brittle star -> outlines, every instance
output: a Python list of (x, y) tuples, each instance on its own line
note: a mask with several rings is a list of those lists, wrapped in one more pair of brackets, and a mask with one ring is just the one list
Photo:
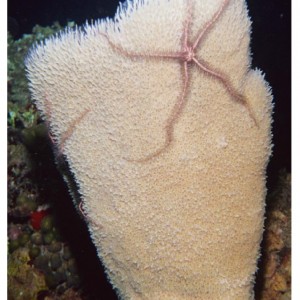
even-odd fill
[(258, 124), (250, 107), (245, 97), (234, 88), (227, 76), (221, 72), (209, 66), (209, 64), (196, 56), (196, 51), (205, 37), (209, 32), (220, 17), (228, 5), (230, 0), (223, 0), (218, 10), (214, 14), (210, 20), (204, 24), (203, 28), (199, 30), (194, 41), (190, 43), (190, 36), (192, 17), (192, 7), (190, 0), (187, 3), (187, 16), (183, 26), (183, 31), (181, 39), (181, 50), (178, 52), (144, 53), (139, 53), (132, 51), (125, 50), (121, 45), (113, 43), (106, 33), (101, 33), (107, 40), (110, 46), (117, 52), (129, 58), (148, 59), (173, 59), (179, 61), (182, 67), (182, 88), (179, 98), (166, 122), (165, 128), (166, 134), (165, 142), (163, 146), (155, 152), (141, 159), (134, 160), (130, 159), (128, 161), (139, 162), (146, 162), (158, 156), (168, 149), (174, 138), (174, 125), (178, 120), (187, 102), (187, 93), (190, 80), (189, 65), (194, 64), (197, 66), (200, 71), (218, 80), (224, 87), (232, 99), (246, 107), (251, 118), (257, 127)]
[(78, 117), (71, 121), (69, 126), (68, 127), (65, 132), (64, 131), (60, 137), (59, 143), (57, 137), (54, 137), (52, 133), (51, 132), (51, 125), (50, 127), (51, 119), (51, 111), (52, 113), (51, 103), (48, 98), (48, 96), (45, 96), (44, 106), (45, 106), (46, 127), (48, 128), (49, 136), (50, 139), (54, 146), (56, 146), (58, 152), (57, 155), (57, 159), (61, 154), (62, 156), (64, 150), (64, 146), (67, 140), (71, 137), (75, 130), (77, 125), (81, 122), (90, 111), (90, 109), (85, 109)]

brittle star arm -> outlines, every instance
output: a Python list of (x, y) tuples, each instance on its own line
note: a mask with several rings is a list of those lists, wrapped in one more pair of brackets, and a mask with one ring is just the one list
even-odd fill
[[(190, 32), (191, 21), (192, 15), (192, 8), (191, 1), (188, 1), (187, 10), (187, 15), (185, 20), (183, 24), (183, 28), (184, 28), (181, 40), (182, 42), (181, 48), (181, 52), (177, 53), (167, 54), (157, 54), (149, 56), (151, 57), (174, 58), (179, 58), (182, 62), (182, 77), (183, 79), (181, 92), (178, 100), (173, 108), (171, 113), (166, 122), (165, 128), (166, 132), (165, 142), (163, 146), (155, 152), (147, 156), (142, 159), (136, 160), (131, 160), (129, 161), (141, 162), (145, 162), (150, 160), (158, 156), (164, 152), (169, 147), (172, 142), (174, 138), (174, 126), (178, 119), (187, 101), (187, 97), (186, 97), (188, 86), (189, 81), (188, 62), (185, 58), (185, 53), (188, 49), (188, 39)], [(141, 56), (138, 54), (136, 55), (139, 57)]]
[(184, 29), (182, 35), (182, 41), (181, 50), (183, 51), (187, 50), (188, 44), (188, 39), (190, 35), (191, 24), (192, 16), (192, 5), (190, 0), (188, 0), (187, 3), (186, 18), (183, 23), (183, 27)]
[(224, 0), (222, 3), (222, 4), (219, 9), (213, 16), (204, 26), (204, 28), (200, 29), (197, 35), (197, 37), (193, 44), (192, 49), (195, 50), (199, 45), (201, 41), (204, 37), (209, 31), (209, 30), (217, 21), (226, 7), (229, 3), (230, 0)]
[(174, 126), (176, 122), (177, 122), (182, 111), (187, 102), (187, 94), (189, 79), (188, 67), (188, 63), (184, 61), (182, 70), (183, 74), (183, 80), (181, 93), (178, 100), (173, 108), (171, 113), (168, 119), (167, 119), (165, 127), (166, 133), (165, 141), (163, 146), (159, 149), (153, 153), (141, 159), (136, 160), (132, 159), (127, 159), (128, 161), (135, 162), (146, 162), (160, 155), (165, 151), (166, 151), (172, 142), (174, 138)]
[(58, 138), (53, 136), (51, 133), (51, 126), (50, 126), (52, 115), (52, 110), (51, 103), (49, 100), (47, 95), (46, 94), (44, 103), (45, 111), (45, 122), (48, 129), (49, 135), (51, 141), (56, 147), (58, 151), (57, 157), (58, 156), (59, 156), (63, 153), (64, 147), (64, 145), (67, 140), (73, 133), (75, 129), (75, 128), (82, 120), (90, 110), (91, 109), (87, 109), (82, 112), (79, 116), (72, 121), (71, 122), (66, 131), (61, 135), (60, 140), (58, 143)]
[(98, 229), (102, 229), (103, 227), (103, 226), (94, 221), (93, 220), (85, 211), (84, 207), (83, 206), (83, 201), (81, 200), (78, 205), (78, 209), (87, 223), (91, 223)]
[(165, 128), (166, 128), (166, 136), (167, 136), (165, 145), (165, 149), (169, 146), (173, 139), (174, 126), (177, 121), (178, 121), (179, 117), (183, 110), (187, 102), (187, 93), (189, 81), (188, 62), (184, 61), (182, 69), (183, 74), (182, 79), (183, 77), (182, 88), (181, 93), (179, 99), (176, 103), (168, 119), (167, 120)]
[(112, 48), (113, 49), (118, 52), (124, 56), (132, 58), (162, 58), (177, 59), (182, 57), (182, 54), (179, 52), (165, 52), (145, 53), (137, 53), (133, 51), (129, 51), (125, 49), (121, 46), (111, 41), (111, 40), (107, 34), (105, 33), (100, 33), (101, 35), (105, 37), (109, 44)]
[(258, 123), (251, 108), (248, 103), (246, 98), (243, 95), (236, 91), (236, 90), (232, 85), (228, 79), (226, 79), (226, 76), (216, 71), (209, 67), (203, 62), (194, 57), (192, 60), (199, 68), (201, 70), (205, 73), (214, 77), (220, 81), (223, 85), (232, 98), (237, 102), (245, 106), (246, 106), (247, 109), (251, 118), (254, 122), (257, 127), (258, 127)]
[(62, 135), (60, 139), (59, 152), (62, 153), (64, 148), (65, 143), (70, 137), (74, 132), (76, 127), (82, 120), (87, 114), (89, 111), (90, 113), (90, 109), (85, 109), (80, 115), (71, 122), (68, 128)]

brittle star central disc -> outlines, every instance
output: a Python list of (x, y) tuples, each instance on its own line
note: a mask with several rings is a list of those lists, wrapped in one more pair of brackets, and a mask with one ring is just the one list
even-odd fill
[(181, 64), (182, 68), (181, 78), (182, 80), (182, 85), (179, 97), (170, 115), (167, 119), (165, 125), (165, 141), (161, 148), (154, 152), (140, 159), (127, 159), (128, 161), (137, 162), (146, 162), (159, 156), (164, 152), (168, 150), (174, 139), (174, 126), (182, 113), (187, 101), (187, 93), (191, 75), (188, 66), (191, 65), (196, 65), (199, 70), (205, 74), (218, 80), (224, 87), (233, 100), (245, 106), (247, 109), (251, 118), (257, 127), (258, 125), (256, 119), (245, 97), (237, 91), (231, 83), (228, 77), (220, 71), (210, 67), (208, 63), (196, 56), (196, 52), (204, 38), (218, 21), (229, 4), (230, 0), (223, 0), (218, 10), (213, 15), (208, 22), (207, 21), (198, 32), (193, 42), (190, 42), (191, 38), (191, 27), (193, 2), (187, 0), (186, 17), (183, 23), (183, 27), (181, 41), (181, 50), (172, 52), (163, 52), (159, 53), (155, 52), (140, 53), (127, 50), (120, 45), (113, 42), (106, 33), (102, 33), (114, 51), (128, 58), (149, 59), (162, 59), (175, 60)]

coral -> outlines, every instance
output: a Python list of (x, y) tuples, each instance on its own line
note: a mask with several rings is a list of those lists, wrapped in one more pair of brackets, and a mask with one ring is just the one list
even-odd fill
[[(59, 298), (68, 299), (64, 294), (70, 295), (74, 294), (75, 299), (82, 299), (81, 281), (77, 271), (70, 273), (68, 264), (77, 265), (67, 240), (61, 236), (58, 224), (53, 221), (56, 217), (52, 201), (46, 198), (42, 190), (45, 188), (43, 176), (39, 176), (40, 169), (45, 165), (48, 173), (49, 165), (53, 164), (52, 168), (55, 169), (54, 162), (50, 151), (47, 127), (42, 123), (39, 114), (30, 99), (25, 76), (24, 57), (30, 45), (56, 32), (61, 27), (56, 23), (50, 28), (35, 27), (32, 35), (25, 35), (22, 39), (15, 41), (8, 34), (8, 166), (8, 290), (9, 299), (40, 299), (44, 294), (55, 299)], [(45, 180), (51, 185), (56, 189), (54, 178), (49, 177)], [(38, 156), (47, 157), (45, 162), (37, 161)]]
[(36, 204), (35, 200), (38, 195), (38, 190), (36, 185), (32, 183), (31, 178), (32, 173), (33, 169), (33, 164), (29, 153), (24, 145), (20, 143), (15, 144), (9, 144), (8, 147), (8, 211), (9, 215), (17, 217), (23, 217), (28, 216), (32, 210), (36, 209)]
[(260, 295), (260, 300), (284, 300), (291, 299), (291, 174), (282, 169), (279, 176), (277, 187), (268, 197), (268, 205), (266, 225), (264, 237), (263, 258), (262, 271), (263, 269), (262, 280), (262, 285)]
[[(27, 53), (29, 47), (35, 42), (40, 41), (44, 39), (58, 31), (62, 29), (59, 23), (55, 23), (52, 27), (42, 27), (37, 25), (33, 29), (33, 34), (24, 35), (22, 39), (16, 40), (13, 39), (10, 33), (8, 33), (8, 92), (8, 99), (9, 103), (14, 103), (18, 102), (25, 106), (31, 103), (25, 73), (24, 58)], [(73, 24), (69, 22), (69, 26), (73, 27)]]
[[(88, 224), (91, 235), (111, 281), (122, 299), (252, 299), (254, 276), (263, 229), (265, 194), (265, 171), (271, 151), (271, 128), (272, 94), (260, 71), (250, 69), (250, 22), (244, 0), (219, 1), (151, 0), (134, 0), (121, 7), (114, 20), (99, 21), (80, 29), (69, 29), (33, 48), (25, 61), (32, 94), (50, 132), (58, 162), (65, 158), (75, 179), (81, 197), (80, 208)], [(202, 39), (200, 47), (191, 52), (190, 41)], [(166, 59), (171, 53), (182, 61)], [(187, 65), (192, 60), (196, 63), (188, 70)]]
[(61, 29), (60, 24), (55, 24), (51, 27), (44, 28), (36, 25), (31, 35), (24, 35), (22, 39), (14, 40), (8, 32), (8, 75), (7, 79), (8, 89), (8, 183), (8, 205), (9, 214), (14, 217), (27, 216), (36, 208), (36, 200), (39, 195), (37, 186), (33, 183), (34, 161), (31, 156), (33, 148), (36, 152), (36, 145), (42, 141), (46, 145), (45, 138), (48, 134), (43, 124), (40, 124), (40, 117), (34, 105), (30, 100), (25, 73), (24, 58), (30, 46), (35, 42), (39, 41)]
[(11, 300), (37, 299), (37, 296), (40, 291), (46, 289), (45, 281), (43, 276), (40, 276), (39, 272), (31, 267), (28, 263), (30, 259), (28, 254), (28, 250), (23, 248), (16, 250), (13, 254), (8, 257), (8, 299)]

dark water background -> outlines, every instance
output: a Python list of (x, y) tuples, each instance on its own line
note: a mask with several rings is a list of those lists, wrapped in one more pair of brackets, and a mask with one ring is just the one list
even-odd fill
[[(274, 151), (268, 169), (268, 187), (271, 191), (276, 183), (279, 170), (285, 168), (287, 172), (291, 170), (291, 2), (284, 0), (247, 0), (249, 13), (253, 22), (252, 27), (252, 38), (251, 47), (253, 55), (253, 62), (252, 67), (258, 67), (266, 73), (266, 79), (272, 87), (275, 105), (273, 131)], [(30, 33), (35, 25), (50, 26), (55, 20), (65, 27), (68, 21), (75, 21), (79, 26), (88, 20), (114, 16), (119, 0), (43, 0), (8, 0), (8, 29), (13, 35), (15, 39), (21, 38), (23, 34)], [(82, 271), (86, 279), (86, 288), (91, 291), (90, 299), (117, 299), (108, 283), (99, 281), (105, 281), (102, 268), (97, 259), (93, 245), (90, 243), (88, 233), (83, 226), (74, 225), (77, 232), (70, 237), (74, 244), (81, 245), (78, 256), (81, 261)], [(62, 210), (70, 212), (69, 218), (72, 225), (72, 211), (76, 214), (70, 201)], [(69, 197), (65, 188), (65, 197)], [(78, 219), (74, 217), (74, 222)], [(81, 240), (77, 240), (80, 235)], [(102, 274), (101, 279), (98, 274)]]

